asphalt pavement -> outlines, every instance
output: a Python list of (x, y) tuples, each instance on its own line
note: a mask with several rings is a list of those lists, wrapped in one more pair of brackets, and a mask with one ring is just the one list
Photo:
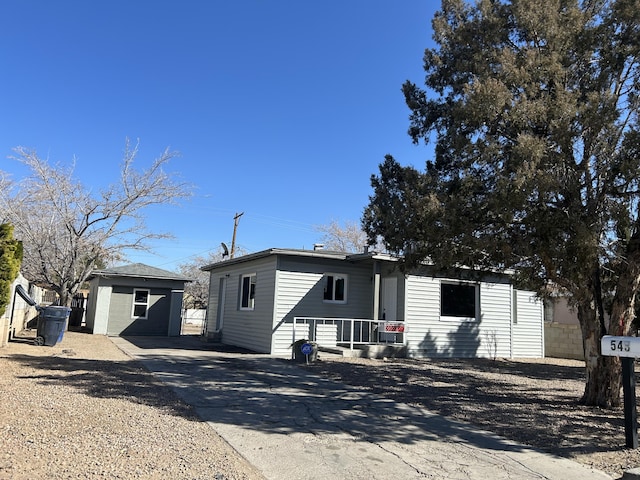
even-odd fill
[(389, 400), (318, 376), (288, 360), (203, 342), (197, 337), (111, 337), (112, 341), (127, 354), (140, 362), (160, 380), (172, 388), (182, 400), (194, 407), (198, 415), (266, 477), (274, 480), (363, 479), (540, 480), (612, 480), (607, 474), (570, 460), (535, 450), (422, 409)]

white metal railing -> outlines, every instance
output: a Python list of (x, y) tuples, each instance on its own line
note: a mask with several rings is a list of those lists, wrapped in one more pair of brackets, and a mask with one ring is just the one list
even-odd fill
[(321, 346), (348, 346), (352, 351), (355, 345), (378, 344), (404, 344), (405, 323), (401, 321), (393, 322), (382, 320), (343, 318), (296, 317), (284, 323), (292, 323), (293, 331), (292, 343), (303, 338), (317, 343)]

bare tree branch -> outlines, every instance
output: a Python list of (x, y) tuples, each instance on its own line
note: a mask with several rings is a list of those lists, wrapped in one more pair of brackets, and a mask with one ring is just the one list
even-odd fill
[(138, 154), (138, 144), (133, 145), (127, 140), (121, 168), (120, 182), (109, 186), (95, 194), (74, 178), (75, 160), (71, 167), (51, 164), (31, 149), (17, 147), (15, 159), (29, 168), (30, 175), (15, 183), (0, 171), (0, 218), (14, 225), (16, 237), (24, 242), (23, 268), (25, 276), (56, 291), (60, 295), (62, 304), (67, 304), (94, 268), (120, 260), (124, 250), (147, 250), (148, 240), (171, 237), (168, 233), (148, 231), (145, 222), (144, 209), (154, 205), (175, 204), (191, 195), (189, 185), (177, 181), (173, 175), (165, 173), (163, 169), (177, 154), (167, 149), (145, 170), (136, 170), (133, 163)]

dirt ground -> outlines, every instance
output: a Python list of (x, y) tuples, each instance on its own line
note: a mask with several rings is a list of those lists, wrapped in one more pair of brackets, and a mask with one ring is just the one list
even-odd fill
[[(4, 449), (0, 454), (0, 479), (168, 479), (259, 480), (261, 476), (170, 390), (122, 352), (106, 337), (66, 331), (63, 342), (53, 347), (36, 347), (30, 342), (34, 332), (25, 332), (22, 340), (0, 349), (0, 427)], [(403, 359), (381, 360), (324, 358), (321, 353), (319, 361), (301, 367), (323, 376), (411, 405), (418, 405), (440, 414), (469, 423), (516, 441), (588, 464), (619, 479), (625, 470), (640, 467), (640, 450), (625, 449), (623, 408), (609, 411), (577, 404), (584, 387), (584, 366), (582, 362), (553, 359), (527, 360), (415, 360)]]
[(32, 342), (35, 332), (22, 332), (20, 339), (0, 349), (0, 433), (2, 448), (0, 455), (0, 480), (81, 479), (127, 479), (258, 480), (264, 478), (205, 423), (167, 387), (157, 382), (151, 374), (117, 348), (107, 337), (66, 331), (62, 342), (52, 347), (34, 346)]
[(359, 387), (394, 400), (412, 405), (418, 405), (445, 416), (472, 424), (512, 440), (593, 466), (617, 479), (628, 469), (640, 467), (640, 449), (625, 449), (624, 409), (607, 410), (580, 405), (578, 401), (584, 391), (585, 379), (584, 362), (559, 359), (496, 360), (482, 359), (413, 360), (409, 359), (374, 360), (362, 359), (324, 359), (305, 367), (319, 374), (340, 382)]

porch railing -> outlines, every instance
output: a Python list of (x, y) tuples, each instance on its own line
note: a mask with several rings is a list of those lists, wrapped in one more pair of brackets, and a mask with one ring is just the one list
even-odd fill
[(320, 346), (348, 346), (352, 351), (355, 345), (388, 344), (404, 344), (405, 322), (397, 321), (392, 322), (367, 319), (337, 318), (294, 317), (292, 321), (284, 323), (293, 323), (293, 335), (292, 342), (303, 338), (315, 342)]

